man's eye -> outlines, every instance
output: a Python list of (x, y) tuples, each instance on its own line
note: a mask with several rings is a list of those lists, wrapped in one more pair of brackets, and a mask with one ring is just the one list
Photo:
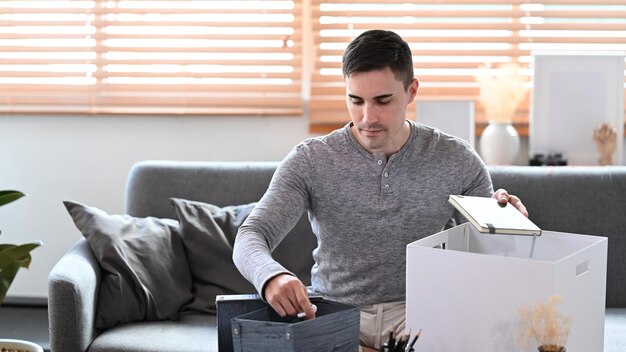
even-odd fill
[(379, 103), (377, 104), (382, 105), (386, 105), (390, 103), (390, 100), (381, 100), (377, 102)]
[(363, 102), (362, 100), (351, 100), (352, 104), (356, 105), (360, 105), (364, 103)]

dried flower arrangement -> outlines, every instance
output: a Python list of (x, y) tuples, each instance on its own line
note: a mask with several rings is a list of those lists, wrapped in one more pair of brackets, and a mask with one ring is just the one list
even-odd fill
[(480, 87), (480, 93), (478, 99), (484, 109), (487, 120), (491, 123), (511, 123), (514, 114), (520, 102), (524, 99), (527, 89), (525, 85), (525, 79), (520, 66), (515, 63), (506, 63), (501, 65), (498, 69), (494, 69), (489, 66), (481, 66), (476, 77)]
[(521, 329), (517, 340), (525, 347), (533, 337), (539, 344), (539, 350), (545, 352), (565, 352), (565, 345), (569, 336), (571, 320), (569, 317), (564, 316), (558, 311), (557, 306), (563, 297), (558, 295), (552, 295), (547, 301), (528, 307), (524, 306), (520, 307), (519, 311), (521, 318)]

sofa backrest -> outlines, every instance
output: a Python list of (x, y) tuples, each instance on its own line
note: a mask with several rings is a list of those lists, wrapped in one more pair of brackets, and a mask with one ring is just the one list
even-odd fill
[[(504, 188), (521, 198), (529, 211), (531, 220), (541, 228), (547, 230), (604, 236), (609, 238), (607, 278), (607, 307), (626, 307), (626, 280), (621, 279), (626, 270), (626, 218), (626, 167), (541, 167), (505, 166), (488, 168), (495, 188)], [(129, 174), (126, 192), (126, 213), (135, 216), (150, 216), (176, 218), (175, 212), (169, 201), (170, 197), (201, 201), (221, 206), (242, 204), (258, 201), (267, 189), (278, 162), (202, 162), (144, 161), (134, 165)], [(305, 213), (273, 254), (279, 262), (298, 275), (306, 284), (310, 284), (310, 273), (313, 263), (312, 256), (302, 254), (311, 253), (317, 245)]]
[(607, 307), (626, 307), (626, 281), (622, 276), (626, 271), (626, 200), (626, 166), (602, 167), (538, 167), (509, 166), (505, 167), (491, 167), (489, 171), (495, 188), (505, 188), (512, 194), (519, 196), (527, 207), (530, 219), (541, 228), (546, 230), (603, 236), (608, 237), (607, 280), (606, 303)]
[[(133, 216), (142, 217), (150, 216), (176, 219), (176, 212), (168, 199), (172, 197), (199, 201), (221, 206), (245, 204), (258, 201), (267, 189), (278, 162), (191, 162), (169, 161), (142, 161), (132, 166), (128, 178), (126, 188), (126, 213)], [(303, 253), (311, 253), (316, 246), (316, 241), (305, 213), (300, 220), (272, 254), (276, 260), (299, 277), (306, 285), (310, 284), (311, 269), (313, 265), (312, 255), (303, 255)]]

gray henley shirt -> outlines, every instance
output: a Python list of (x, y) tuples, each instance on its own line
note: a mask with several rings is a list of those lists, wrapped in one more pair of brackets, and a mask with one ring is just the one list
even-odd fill
[(323, 137), (307, 139), (295, 147), (280, 164), (265, 194), (240, 229), (236, 238), (233, 257), (236, 266), (261, 294), (265, 283), (277, 274), (290, 272), (271, 257), (271, 252), (297, 222), (303, 212), (307, 211), (318, 245), (313, 254), (315, 263), (312, 269), (311, 287), (329, 299), (359, 306), (405, 299), (406, 244), (442, 230), (447, 222), (454, 214), (454, 208), (447, 202), (450, 194), (489, 196), (494, 192), (490, 177), (483, 162), (469, 144), (462, 140), (426, 126), (409, 121), (411, 128), (410, 136), (402, 148), (388, 158), (382, 153), (369, 153), (359, 144), (350, 131), (350, 124)]

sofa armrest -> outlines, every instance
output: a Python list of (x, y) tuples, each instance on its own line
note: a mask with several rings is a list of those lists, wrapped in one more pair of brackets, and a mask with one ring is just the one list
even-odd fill
[(50, 272), (48, 280), (48, 303), (50, 334), (50, 345), (52, 351), (74, 352), (85, 352), (98, 333), (94, 326), (96, 310), (98, 288), (101, 274), (101, 269), (88, 244), (84, 239), (80, 239), (57, 263)]

